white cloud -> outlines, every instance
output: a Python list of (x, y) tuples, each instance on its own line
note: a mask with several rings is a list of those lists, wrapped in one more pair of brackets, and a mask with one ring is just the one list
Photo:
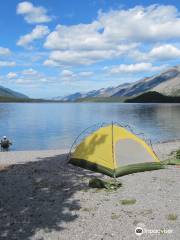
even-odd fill
[(31, 24), (38, 23), (43, 23), (50, 22), (52, 19), (53, 18), (47, 15), (47, 11), (44, 7), (38, 6), (39, 7), (34, 6), (31, 2), (25, 1), (20, 3), (17, 6), (17, 14), (22, 15), (23, 15), (26, 22)]
[(150, 52), (149, 51), (148, 58), (159, 60), (167, 60), (180, 58), (180, 49), (179, 49), (176, 47), (172, 45), (168, 44), (164, 45), (163, 45), (156, 47), (154, 47)]
[(56, 62), (52, 60), (48, 59), (44, 61), (43, 65), (46, 66), (52, 67), (56, 67), (60, 66), (59, 63)]
[(0, 56), (7, 56), (11, 54), (11, 52), (8, 48), (0, 47)]
[(51, 82), (52, 77), (47, 76), (43, 73), (36, 70), (32, 68), (28, 68), (30, 69), (25, 69), (21, 71), (19, 71), (17, 76), (19, 77), (15, 79), (14, 83), (26, 85), (36, 86), (42, 84), (40, 83), (44, 83)]
[(38, 72), (35, 70), (31, 68), (27, 69), (26, 69), (22, 71), (22, 74), (25, 75), (30, 76), (34, 75), (38, 75)]
[(10, 72), (5, 76), (9, 79), (13, 79), (17, 77), (18, 75), (18, 74), (14, 72)]
[(126, 53), (134, 48), (136, 46), (133, 44), (129, 45), (123, 45), (120, 47), (116, 46), (116, 48), (111, 50), (90, 50), (92, 51), (86, 50), (79, 51), (75, 50), (70, 50), (62, 51), (58, 50), (56, 51), (52, 51), (50, 54), (49, 59), (44, 62), (44, 65), (54, 66), (63, 65), (76, 65), (80, 64), (85, 65), (89, 65), (95, 63), (99, 61), (111, 59), (116, 58)]
[(29, 84), (30, 83), (34, 83), (36, 78), (36, 81), (38, 76), (38, 81), (35, 82), (40, 82), (42, 77), (44, 77), (44, 75), (35, 70), (31, 68), (27, 69), (25, 69), (21, 71), (17, 72), (10, 72), (5, 76), (9, 81), (13, 80), (13, 83), (18, 83), (18, 84), (22, 83), (26, 84), (25, 83)]
[(19, 76), (18, 78), (11, 80), (10, 84), (11, 83), (12, 85), (12, 83), (17, 85), (18, 86), (22, 86), (24, 90), (26, 88), (28, 89), (32, 87), (35, 88), (37, 88), (38, 90), (36, 94), (38, 94), (34, 97), (39, 98), (39, 89), (43, 89), (49, 84), (53, 84), (53, 80), (51, 78), (45, 77), (40, 78), (39, 77), (38, 82), (36, 78), (26, 78), (22, 76)]
[(100, 13), (99, 17), (99, 21), (104, 28), (104, 34), (108, 40), (114, 40), (135, 41), (141, 42), (150, 41), (156, 41), (172, 39), (176, 38), (180, 38), (180, 21), (178, 9), (173, 6), (165, 5), (152, 5), (148, 7), (144, 7), (138, 6), (131, 9), (125, 10), (123, 9), (115, 11), (112, 11), (108, 13)]
[(180, 58), (180, 49), (177, 47), (171, 44), (164, 44), (162, 45), (155, 46), (148, 52), (144, 52), (137, 50), (134, 51), (129, 54), (129, 56), (137, 61), (159, 61), (176, 60)]
[(125, 44), (119, 44), (107, 41), (100, 32), (101, 28), (101, 23), (95, 21), (90, 24), (82, 24), (71, 26), (66, 26), (58, 25), (55, 31), (50, 33), (47, 38), (44, 45), (47, 48), (54, 50), (50, 55), (49, 59), (44, 63), (45, 65), (54, 66), (58, 65), (58, 63), (62, 65), (65, 64), (91, 64), (105, 59), (109, 59), (120, 56), (124, 54), (137, 46), (137, 43)]
[(135, 7), (131, 9), (125, 10), (121, 9), (116, 11), (111, 11), (107, 13), (99, 13), (98, 19), (89, 24), (81, 24), (69, 26), (58, 25), (55, 30), (49, 34), (45, 43), (45, 47), (52, 49), (57, 49), (64, 50), (68, 48), (73, 49), (108, 49), (113, 47), (115, 43), (119, 45), (123, 41), (127, 42), (131, 41), (135, 42), (136, 41), (140, 42), (149, 41), (165, 40), (175, 38), (180, 38), (180, 23), (179, 12), (174, 6), (152, 5), (146, 8), (144, 7)]
[(69, 78), (74, 76), (74, 72), (73, 72), (69, 70), (64, 70), (61, 72), (61, 76), (65, 78)]
[(97, 31), (101, 28), (101, 24), (99, 22), (95, 21), (90, 24), (81, 24), (70, 26), (57, 25), (55, 31), (51, 32), (47, 38), (47, 39), (44, 45), (46, 48), (53, 49), (65, 50), (68, 49), (81, 49), (91, 50), (99, 47), (104, 48), (104, 45), (109, 43), (103, 43), (101, 34)]
[(116, 66), (110, 67), (106, 67), (105, 71), (106, 70), (111, 74), (129, 74), (145, 72), (153, 72), (162, 70), (166, 67), (168, 67), (164, 65), (160, 66), (154, 66), (150, 63), (149, 63), (141, 62), (143, 63), (129, 64), (123, 64)]
[(74, 72), (70, 70), (66, 69), (62, 70), (60, 74), (61, 80), (66, 81), (64, 82), (69, 82), (73, 80), (74, 82), (74, 80), (78, 81), (82, 80), (82, 77), (86, 77), (87, 78), (93, 75), (93, 72)]
[(180, 39), (180, 13), (174, 6), (164, 5), (152, 5), (148, 7), (137, 6), (131, 9), (126, 9), (114, 10), (106, 13), (100, 12), (99, 13), (97, 20), (87, 24), (81, 24), (69, 26), (57, 25), (56, 29), (49, 34), (44, 44), (44, 47), (53, 50), (49, 57), (44, 63), (45, 65), (54, 66), (66, 64), (72, 65), (73, 64), (92, 64), (102, 60), (111, 59), (127, 56), (140, 46), (146, 44), (160, 42), (164, 43), (170, 40)]
[(12, 67), (16, 66), (16, 63), (13, 61), (0, 61), (0, 67)]
[(46, 36), (49, 32), (49, 28), (47, 26), (41, 25), (37, 25), (32, 31), (32, 32), (23, 36), (21, 36), (17, 43), (18, 46), (26, 47), (27, 48), (31, 48), (30, 43), (31, 43), (35, 40), (41, 39)]

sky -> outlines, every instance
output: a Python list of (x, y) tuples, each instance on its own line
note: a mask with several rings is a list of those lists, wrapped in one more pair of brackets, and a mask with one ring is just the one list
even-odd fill
[(79, 91), (84, 92), (105, 87), (117, 86), (126, 82), (133, 82), (145, 77), (152, 76), (180, 63), (180, 1), (175, 0), (157, 1), (143, 0), (141, 1), (125, 0), (36, 0), (32, 1), (2, 0), (0, 10), (0, 85), (25, 94), (34, 98), (49, 98), (59, 96), (63, 96)]

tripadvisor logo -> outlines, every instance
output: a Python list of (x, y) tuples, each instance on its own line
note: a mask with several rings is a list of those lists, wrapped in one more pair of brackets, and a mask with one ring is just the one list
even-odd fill
[(136, 235), (141, 236), (143, 233), (143, 229), (141, 227), (137, 227), (135, 230)]
[(139, 223), (135, 229), (135, 234), (138, 236), (140, 236), (144, 233), (143, 228), (146, 226), (144, 224), (140, 223)]
[(147, 229), (143, 223), (139, 223), (135, 229), (135, 233), (137, 236), (141, 236), (143, 234), (170, 234), (174, 231), (171, 229), (165, 229), (167, 228), (159, 229)]

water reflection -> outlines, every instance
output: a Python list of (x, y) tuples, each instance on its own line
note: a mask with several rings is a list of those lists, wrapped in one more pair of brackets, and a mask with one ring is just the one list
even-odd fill
[(54, 104), (50, 103), (42, 104), (18, 103), (8, 104), (0, 104), (0, 136), (7, 135), (14, 141), (13, 149), (16, 150), (51, 149), (64, 148), (69, 148), (75, 137), (84, 129), (96, 123), (116, 121), (121, 123), (130, 125), (138, 132), (144, 132), (147, 138), (149, 138), (153, 141), (159, 141), (180, 138), (180, 126), (179, 122), (180, 116), (180, 104), (130, 104), (108, 103), (76, 103), (72, 104), (68, 103), (62, 104)]

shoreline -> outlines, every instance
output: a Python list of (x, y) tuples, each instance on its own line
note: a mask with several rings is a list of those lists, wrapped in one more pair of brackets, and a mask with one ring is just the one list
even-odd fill
[(16, 151), (0, 152), (0, 166), (3, 165), (3, 166), (7, 165), (20, 164), (25, 164), (29, 162), (35, 162), (43, 160), (45, 158), (49, 158), (60, 155), (67, 155), (68, 153), (68, 151), (64, 149), (65, 150), (60, 150), (60, 149), (58, 150), (42, 150), (24, 151)]
[[(49, 149), (45, 150), (24, 150), (16, 151), (0, 152), (0, 166), (3, 165), (3, 166), (7, 165), (20, 164), (24, 164), (30, 162), (34, 162), (42, 160), (46, 157), (48, 158), (64, 154), (64, 155), (68, 155), (69, 151), (69, 149), (55, 149), (50, 150)], [(180, 141), (178, 138), (177, 140), (165, 141), (152, 144), (152, 147), (154, 151), (161, 161), (165, 159), (174, 151), (178, 149), (180, 149)]]

